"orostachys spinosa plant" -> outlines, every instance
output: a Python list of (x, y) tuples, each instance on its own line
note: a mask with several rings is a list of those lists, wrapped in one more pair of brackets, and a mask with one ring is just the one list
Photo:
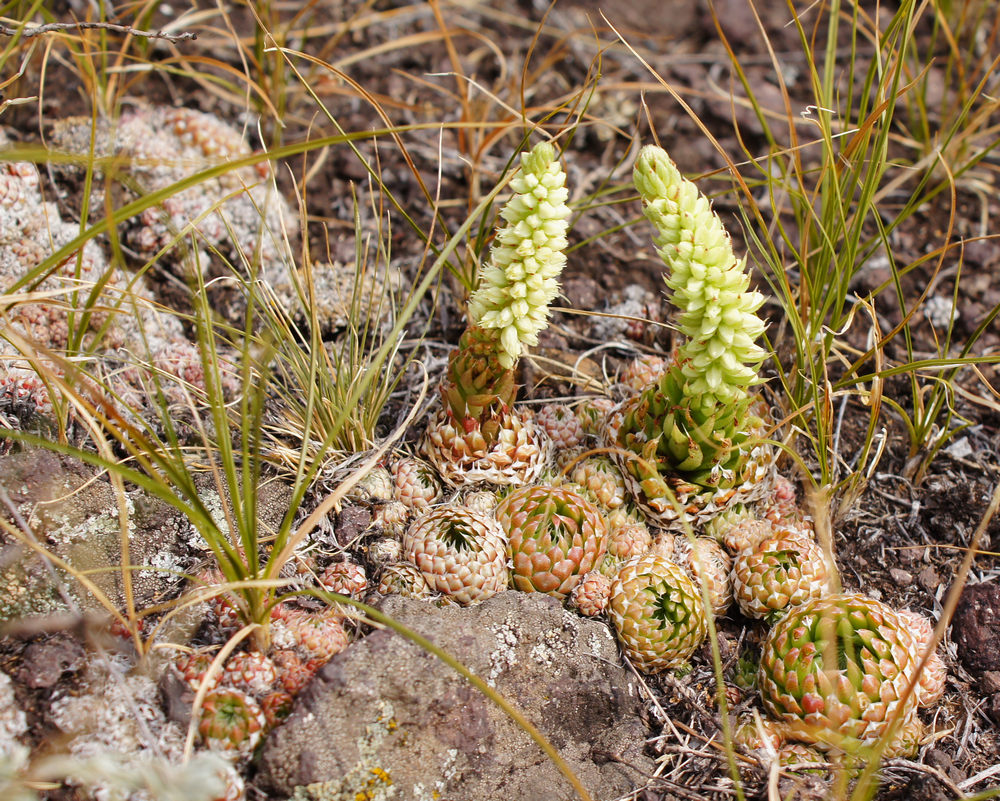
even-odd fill
[(762, 405), (751, 390), (762, 382), (758, 372), (766, 353), (756, 342), (766, 327), (756, 313), (765, 298), (750, 288), (745, 261), (736, 259), (728, 233), (706, 199), (692, 182), (684, 178), (665, 151), (655, 146), (643, 147), (634, 169), (634, 183), (642, 199), (646, 218), (654, 227), (656, 249), (669, 270), (665, 277), (672, 303), (679, 311), (678, 328), (683, 338), (666, 372), (654, 383), (626, 402), (611, 417), (606, 435), (638, 504), (655, 520), (670, 529), (700, 523), (734, 503), (754, 501), (767, 492), (771, 482), (772, 452), (760, 439), (764, 428)]
[(501, 485), (526, 483), (537, 479), (547, 457), (548, 443), (541, 431), (514, 409), (516, 363), (525, 347), (537, 344), (538, 333), (547, 325), (550, 303), (558, 291), (558, 278), (564, 266), (569, 212), (564, 172), (551, 143), (541, 143), (521, 155), (520, 169), (509, 181), (513, 194), (500, 213), (501, 221), (488, 258), (481, 271), (478, 287), (470, 300), (468, 326), (451, 357), (441, 388), (444, 409), (429, 423), (423, 449), (446, 482), (454, 486), (484, 482)]

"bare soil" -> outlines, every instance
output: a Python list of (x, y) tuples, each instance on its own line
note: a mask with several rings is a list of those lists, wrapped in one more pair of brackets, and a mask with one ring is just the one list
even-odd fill
[[(518, 148), (521, 129), (508, 109), (556, 107), (555, 123), (576, 120), (574, 102), (596, 68), (602, 75), (565, 157), (575, 199), (629, 177), (621, 163), (634, 137), (645, 143), (655, 134), (686, 172), (711, 176), (726, 166), (719, 150), (738, 160), (744, 147), (762, 150), (766, 142), (753, 115), (730, 100), (743, 92), (733, 80), (714, 19), (705, 4), (676, 0), (632, 0), (601, 6), (586, 0), (560, 0), (546, 17), (546, 4), (529, 0), (441, 6), (450, 37), (443, 43), (430, 5), (383, 2), (364, 4), (327, 0), (311, 7), (294, 27), (331, 26), (352, 18), (358, 22), (346, 35), (308, 37), (288, 42), (337, 65), (343, 74), (314, 68), (309, 84), (345, 131), (363, 131), (385, 127), (372, 105), (349, 90), (348, 80), (362, 86), (396, 125), (428, 125), (403, 137), (414, 170), (387, 136), (357, 142), (361, 154), (374, 162), (396, 199), (425, 231), (432, 226), (431, 207), (415, 177), (419, 175), (450, 225), (463, 218)], [(885, 448), (864, 493), (834, 519), (836, 553), (844, 586), (871, 594), (894, 606), (937, 615), (1000, 475), (1000, 420), (997, 370), (984, 364), (979, 378), (969, 370), (959, 376), (955, 410), (973, 424), (932, 462), (919, 484), (905, 477), (909, 455), (905, 430), (890, 412), (884, 416)], [(540, 352), (569, 364), (603, 339), (593, 331), (593, 320), (571, 310), (605, 310), (621, 300), (626, 287), (637, 284), (650, 292), (646, 316), (666, 319), (660, 264), (641, 225), (619, 228), (638, 214), (634, 204), (601, 207), (574, 221), (572, 254), (563, 280), (564, 298)], [(1000, 762), (1000, 688), (966, 671), (953, 641), (943, 646), (950, 674), (946, 697), (933, 712), (935, 737), (914, 761), (894, 760), (885, 770), (882, 798), (950, 798), (996, 785), (1000, 775), (966, 786), (962, 782)], [(1000, 242), (987, 237), (1000, 210), (994, 183), (996, 156), (989, 155), (976, 183), (959, 183), (954, 209), (944, 195), (921, 209), (892, 233), (894, 257), (905, 265), (940, 247), (949, 228), (969, 242), (934, 279), (931, 296), (958, 300), (957, 342), (968, 336), (1000, 298)], [(246, 128), (252, 143), (290, 142), (335, 131), (301, 90), (289, 93), (281, 131), (267, 115), (260, 126), (231, 97), (212, 88), (224, 65), (242, 70), (235, 53), (215, 47), (220, 33), (162, 49), (163, 56), (219, 58), (219, 64), (202, 63), (203, 81), (161, 71), (129, 76), (125, 102), (171, 103), (210, 112)], [(677, 769), (670, 782), (655, 782), (636, 797), (652, 801), (677, 797), (729, 797), (722, 760), (691, 756), (698, 735), (716, 725), (704, 719), (714, 686), (708, 670), (700, 666), (690, 680), (652, 679), (665, 717), (651, 716), (651, 748)], [(343, 145), (317, 157), (290, 160), (280, 176), (289, 193), (305, 194), (309, 210), (308, 245), (320, 257), (351, 262), (354, 253), (352, 187), (366, 187), (368, 174), (356, 155)], [(778, 54), (798, 115), (811, 98), (801, 48), (785, 0), (757, 0), (757, 19), (746, 0), (717, 0), (715, 12), (760, 94), (784, 115), (761, 26)], [(40, 53), (36, 53), (23, 78), (6, 90), (7, 96), (39, 94), (39, 103), (9, 107), (2, 121), (22, 140), (42, 139), (51, 120), (92, 110), (93, 99), (67, 61), (49, 60), (42, 93), (38, 92)], [(434, 314), (428, 339), (450, 346), (461, 332), (457, 282), (450, 282)], [(392, 224), (393, 260), (412, 276), (425, 258), (425, 245), (397, 214)], [(1000, 573), (1000, 521), (993, 520), (981, 540), (970, 581), (996, 581)], [(852, 465), (863, 438), (867, 411), (850, 400), (844, 408), (838, 443), (841, 459)], [(530, 364), (525, 367), (523, 398), (542, 399), (573, 391), (569, 384)], [(759, 634), (743, 620), (723, 622), (723, 650), (731, 665)], [(932, 281), (934, 258), (908, 273), (900, 289), (909, 307)], [(674, 91), (686, 99), (715, 144), (614, 34), (612, 25)], [(940, 331), (919, 314), (913, 329), (915, 352), (933, 354)], [(590, 354), (592, 367), (612, 372), (635, 352), (622, 346)], [(875, 262), (861, 272), (853, 291), (864, 293), (887, 280), (888, 266)], [(629, 347), (667, 350), (669, 329), (648, 326)], [(21, 677), (34, 656), (21, 646), (0, 657), (0, 668)], [(883, 332), (900, 322), (902, 314), (884, 292), (877, 308)], [(998, 352), (1000, 328), (994, 323), (973, 350), (978, 355)], [(913, 404), (904, 378), (886, 383), (886, 393), (907, 409)], [(252, 51), (252, 17), (239, 7), (231, 20)], [(477, 130), (440, 129), (433, 124), (464, 119), (499, 124)], [(687, 751), (670, 734), (667, 717), (697, 735)], [(723, 194), (715, 204), (740, 239), (732, 199)], [(747, 790), (764, 792), (765, 775), (751, 772)], [(163, 6), (148, 23), (151, 29), (172, 23)], [(72, 659), (75, 652), (59, 640), (51, 658)], [(18, 691), (25, 703), (49, 689), (43, 686)], [(705, 188), (726, 189), (724, 182), (708, 177)], [(773, 331), (780, 323), (776, 304), (770, 303)], [(279, 5), (277, 15), (286, 23), (294, 12)], [(887, 355), (898, 363), (905, 356), (897, 346)], [(451, 48), (466, 77), (457, 78)], [(295, 82), (287, 71), (274, 80)], [(68, 678), (59, 689), (73, 692)]]

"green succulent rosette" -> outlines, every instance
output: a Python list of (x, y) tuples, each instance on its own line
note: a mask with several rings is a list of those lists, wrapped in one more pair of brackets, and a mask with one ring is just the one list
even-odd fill
[(683, 569), (665, 556), (652, 552), (624, 561), (613, 580), (608, 610), (613, 624), (625, 652), (640, 671), (654, 673), (678, 667), (687, 661), (707, 636), (707, 615), (698, 589)]
[(515, 587), (521, 591), (545, 593), (561, 599), (565, 598), (585, 575), (599, 566), (607, 550), (607, 532), (605, 520), (598, 507), (568, 486), (537, 485), (512, 490), (499, 504), (495, 512), (497, 520), (508, 535), (508, 552), (512, 562), (512, 579)]
[(816, 744), (820, 748), (850, 752), (873, 746), (888, 734), (891, 721), (898, 718), (897, 735), (909, 727), (918, 705), (919, 689), (906, 693), (915, 679), (919, 663), (916, 640), (899, 615), (885, 604), (860, 594), (839, 594), (814, 599), (794, 608), (772, 628), (764, 645), (757, 678), (766, 711), (784, 724), (793, 738)]

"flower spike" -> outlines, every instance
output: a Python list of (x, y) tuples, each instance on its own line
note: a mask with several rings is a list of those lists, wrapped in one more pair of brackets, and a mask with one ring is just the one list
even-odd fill
[(537, 334), (547, 326), (549, 305), (558, 293), (558, 278), (566, 262), (565, 250), (569, 213), (565, 175), (551, 143), (543, 142), (521, 156), (521, 171), (510, 180), (514, 193), (500, 214), (505, 223), (498, 231), (477, 290), (471, 298), (469, 311), (471, 324), (498, 332), (500, 347), (496, 357), (503, 368), (512, 369), (525, 346), (537, 344)]

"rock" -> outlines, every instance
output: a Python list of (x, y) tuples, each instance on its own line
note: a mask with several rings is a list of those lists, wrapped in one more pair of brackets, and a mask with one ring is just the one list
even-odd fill
[(980, 674), (986, 671), (1000, 671), (1000, 583), (984, 583), (966, 586), (963, 590), (952, 621), (952, 638), (957, 647), (958, 658), (970, 672)]
[[(0, 481), (38, 542), (77, 571), (89, 571), (86, 578), (120, 608), (124, 603), (120, 566), (121, 536), (115, 492), (108, 482), (96, 478), (93, 470), (68, 457), (62, 457), (44, 449), (29, 449), (0, 459)], [(0, 540), (0, 621), (68, 612), (70, 602), (81, 608), (102, 608), (94, 596), (68, 572), (49, 564), (26, 543), (1, 535)], [(130, 558), (133, 565), (144, 565), (154, 569), (133, 571), (132, 580), (137, 605), (155, 602), (180, 579), (166, 571), (181, 569), (186, 547), (180, 540), (184, 527), (164, 504), (137, 492), (128, 494)]]
[[(38, 543), (72, 568), (72, 572), (50, 565), (25, 541), (0, 532), (0, 622), (72, 612), (78, 609), (104, 609), (92, 592), (72, 575), (87, 570), (87, 580), (121, 610), (125, 602), (121, 571), (121, 530), (117, 495), (109, 483), (80, 461), (38, 447), (0, 458), (0, 487), (4, 488)], [(125, 499), (130, 561), (133, 566), (131, 581), (136, 604), (140, 609), (174, 595), (182, 579), (179, 574), (188, 571), (209, 548), (187, 518), (174, 508), (139, 489), (128, 489)], [(283, 483), (265, 482), (258, 487), (258, 518), (261, 532), (275, 532), (288, 506), (291, 491)], [(201, 501), (218, 522), (225, 521), (224, 504), (209, 475), (197, 480)]]
[(958, 783), (964, 781), (967, 777), (967, 773), (956, 767), (951, 757), (943, 750), (939, 748), (932, 748), (926, 752), (924, 759), (925, 763), (930, 766), (936, 768), (948, 776), (953, 782)]
[(369, 529), (372, 519), (371, 510), (361, 505), (347, 504), (337, 516), (336, 525), (336, 541), (340, 546), (345, 547), (354, 542)]
[[(533, 741), (494, 704), (439, 659), (391, 631), (381, 629), (330, 660), (300, 697), (290, 719), (266, 740), (261, 755), (259, 781), (272, 798), (293, 794), (296, 799), (396, 798), (401, 799), (461, 798), (479, 801), (575, 797), (568, 782)], [(636, 770), (652, 772), (653, 764), (642, 752), (645, 734), (639, 688), (620, 664), (615, 642), (606, 624), (572, 615), (549, 596), (506, 591), (473, 608), (440, 607), (391, 595), (383, 604), (383, 612), (430, 638), (513, 702), (545, 735), (596, 799), (619, 797), (644, 781)]]
[(982, 690), (987, 694), (1000, 693), (1000, 671), (989, 670), (982, 672), (981, 681)]
[(27, 686), (35, 689), (53, 687), (65, 673), (78, 671), (84, 663), (85, 655), (83, 647), (77, 642), (65, 634), (60, 633), (40, 642), (33, 643), (26, 648), (23, 657), (23, 661), (18, 671), (18, 679)]
[(894, 797), (911, 801), (950, 801), (955, 797), (941, 780), (932, 774), (917, 773)]
[(1000, 726), (1000, 693), (996, 693), (986, 699), (985, 709), (987, 716), (995, 725)]
[(912, 574), (905, 570), (898, 568), (890, 568), (889, 572), (890, 576), (897, 585), (903, 587), (908, 586), (913, 583), (913, 578)]
[(942, 582), (939, 575), (933, 566), (927, 566), (920, 571), (917, 577), (917, 581), (924, 590), (932, 594), (934, 594)]

